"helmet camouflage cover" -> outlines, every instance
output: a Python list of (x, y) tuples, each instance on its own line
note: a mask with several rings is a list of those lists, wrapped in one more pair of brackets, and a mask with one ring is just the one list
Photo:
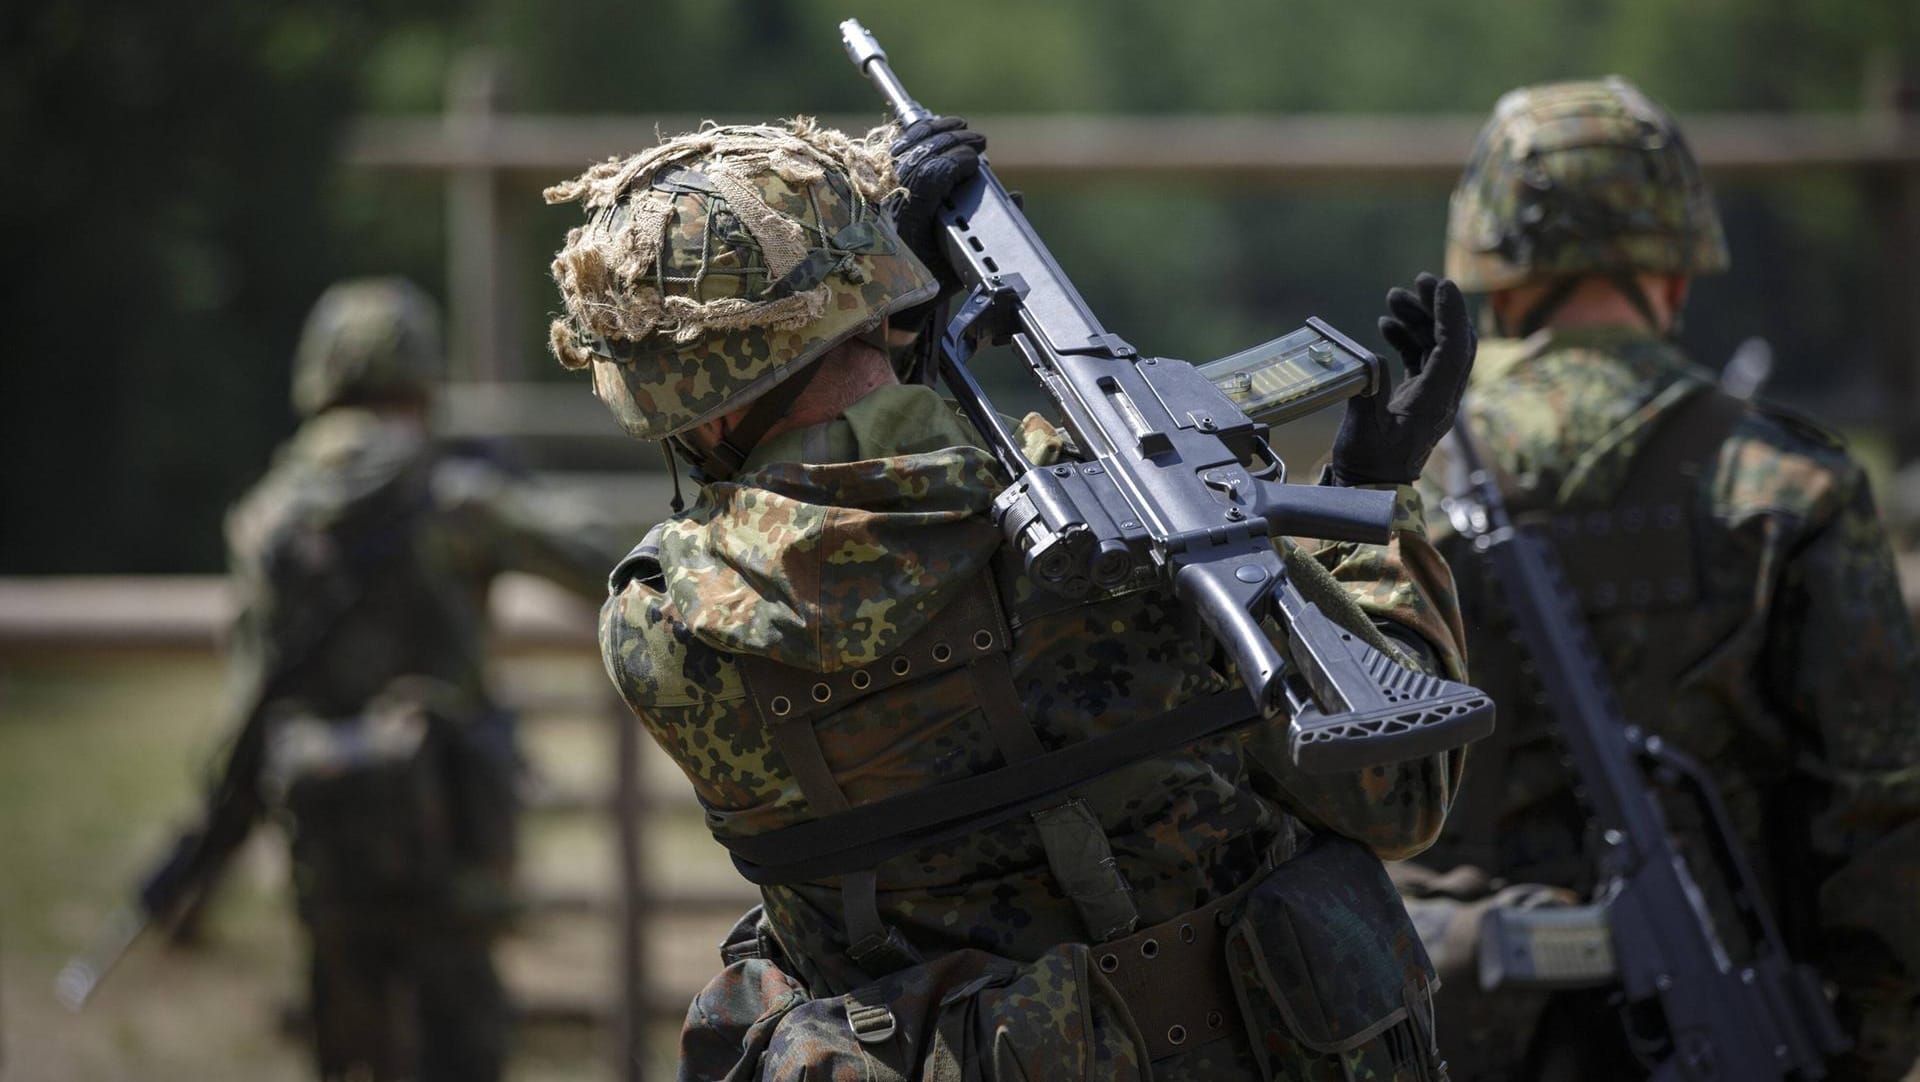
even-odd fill
[(310, 417), (342, 403), (422, 397), (445, 373), (439, 314), (433, 300), (413, 283), (399, 276), (342, 281), (329, 288), (311, 310), (296, 352), (292, 385), (292, 401), (299, 414)]
[(551, 267), (566, 310), (550, 327), (552, 352), (568, 368), (593, 367), (595, 392), (629, 433), (641, 439), (663, 439), (738, 408), (817, 359), (840, 341), (878, 325), (886, 316), (934, 296), (938, 283), (901, 243), (880, 203), (896, 187), (885, 128), (856, 139), (798, 117), (784, 126), (712, 126), (673, 138), (625, 160), (611, 159), (544, 193), (548, 203), (582, 202), (587, 224), (572, 229)]
[(1646, 273), (1693, 274), (1720, 272), (1729, 264), (1721, 225), (1710, 191), (1672, 115), (1625, 80), (1613, 75), (1604, 79), (1520, 88), (1503, 96), (1481, 132), (1450, 203), (1445, 272), (1464, 289), (1481, 293), (1539, 280), (1591, 274)]

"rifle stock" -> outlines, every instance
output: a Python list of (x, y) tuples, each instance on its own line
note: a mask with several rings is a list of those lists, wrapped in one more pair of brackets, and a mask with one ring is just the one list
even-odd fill
[[(1474, 688), (1435, 678), (1403, 679), (1398, 665), (1329, 620), (1295, 591), (1275, 541), (1286, 535), (1383, 543), (1390, 535), (1393, 498), (1390, 493), (1287, 484), (1284, 466), (1266, 443), (1267, 426), (1248, 417), (1225, 392), (1185, 361), (1143, 356), (1101, 325), (988, 165), (955, 190), (940, 211), (948, 260), (969, 291), (941, 337), (941, 375), (1010, 478), (994, 507), (995, 520), (1040, 586), (1071, 598), (1156, 577), (1195, 612), (1231, 659), (1261, 715), (1288, 717), (1293, 760), (1305, 771), (1332, 771), (1403, 760), (1457, 748), (1492, 731), (1492, 702)], [(979, 342), (1011, 341), (1055, 404), (1086, 460), (1039, 468), (1025, 459), (966, 366)], [(934, 115), (910, 96), (872, 35), (851, 18), (840, 25), (849, 58), (876, 84), (903, 125)], [(1376, 367), (1378, 362), (1347, 340), (1320, 329), (1327, 345)], [(1375, 384), (1348, 379), (1339, 384), (1342, 397)]]

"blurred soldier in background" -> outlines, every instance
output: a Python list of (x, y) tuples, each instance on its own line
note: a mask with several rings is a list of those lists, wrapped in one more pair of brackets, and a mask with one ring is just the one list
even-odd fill
[[(933, 217), (939, 202), (976, 170), (983, 139), (950, 118), (916, 123), (890, 153), (882, 135), (857, 140), (798, 119), (789, 127), (710, 128), (599, 166), (546, 194), (587, 210), (553, 265), (566, 311), (553, 325), (553, 351), (568, 368), (591, 368), (596, 391), (635, 438), (665, 441), (696, 464), (700, 501), (655, 529), (616, 570), (600, 626), (605, 661), (626, 700), (687, 775), (726, 845), (1008, 765), (1155, 719), (1234, 686), (1188, 614), (1157, 585), (1067, 601), (1041, 592), (1003, 552), (989, 506), (1004, 482), (979, 437), (930, 386), (900, 384), (884, 350), (889, 320), (911, 332), (948, 271)], [(1256, 726), (1139, 760), (1039, 812), (1001, 817), (851, 872), (762, 882), (763, 902), (724, 944), (725, 971), (694, 1002), (683, 1034), (681, 1078), (1140, 1078), (1393, 1079), (1437, 1079), (1426, 961), (1377, 857), (1417, 853), (1439, 830), (1459, 764), (1457, 753), (1348, 773), (1307, 777), (1291, 766), (1283, 724)], [(1390, 424), (1372, 399), (1335, 449), (1336, 482), (1396, 486), (1402, 502), (1391, 545), (1284, 545), (1303, 590), (1377, 647), (1454, 674), (1460, 669), (1446, 571), (1427, 544), (1412, 480), (1452, 414), (1474, 351), (1465, 300), (1452, 285), (1426, 280), (1424, 298), (1396, 289), (1389, 324), (1412, 373)], [(1071, 460), (1065, 434), (1033, 414), (1019, 428), (1033, 462)], [(907, 190), (890, 215), (881, 203), (898, 184)]]
[[(1486, 294), (1486, 314), (1499, 338), (1485, 342), (1463, 410), (1516, 518), (1549, 528), (1629, 716), (1710, 767), (1797, 958), (1815, 963), (1840, 992), (1839, 1008), (1857, 1044), (1838, 1076), (1865, 1079), (1917, 1078), (1920, 911), (1920, 656), (1865, 477), (1834, 436), (1781, 409), (1728, 396), (1673, 343), (1692, 275), (1723, 271), (1728, 260), (1716, 207), (1673, 118), (1627, 82), (1613, 79), (1519, 89), (1500, 100), (1451, 199), (1446, 270), (1468, 291)], [(1492, 1079), (1637, 1078), (1604, 993), (1481, 992), (1475, 959), (1480, 917), (1495, 906), (1555, 905), (1586, 897), (1595, 884), (1594, 847), (1539, 692), (1501, 606), (1444, 516), (1434, 516), (1435, 537), (1457, 573), (1474, 681), (1497, 699), (1500, 729), (1475, 749), (1461, 799), (1438, 845), (1398, 875), (1445, 981), (1440, 1017), (1458, 1077)], [(1706, 844), (1701, 822), (1677, 806), (1670, 815), (1684, 847)], [(1446, 490), (1436, 459), (1428, 506)]]
[(512, 1018), (489, 949), (507, 911), (514, 847), (518, 762), (511, 719), (492, 698), (485, 677), (489, 583), (505, 570), (536, 573), (584, 597), (603, 596), (612, 530), (502, 464), (438, 444), (427, 427), (431, 394), (445, 374), (438, 317), (431, 299), (406, 280), (377, 279), (336, 284), (313, 309), (296, 357), (292, 398), (304, 421), (265, 476), (234, 508), (227, 523), (233, 575), (242, 607), (232, 645), (238, 708), (249, 719), (235, 745), (226, 788), (252, 812), (271, 810), (289, 832), (298, 910), (311, 938), (312, 1013), (322, 1078), (488, 1081), (499, 1077)]

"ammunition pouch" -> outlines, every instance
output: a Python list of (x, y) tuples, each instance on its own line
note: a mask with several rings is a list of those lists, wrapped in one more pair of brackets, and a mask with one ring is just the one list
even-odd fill
[(382, 696), (362, 715), (335, 719), (295, 716), (278, 719), (270, 729), (263, 787), (289, 837), (296, 895), (303, 918), (402, 925), (445, 921), (448, 915), (491, 922), (507, 914), (514, 849), (516, 763), (509, 742), (493, 731), (509, 727), (507, 720), (459, 721), (414, 698)]
[(756, 1079), (859, 1077), (869, 1079), (1026, 1079), (1041, 1064), (1047, 1077), (1139, 1078), (1148, 1064), (1236, 1035), (1251, 1044), (1265, 1078), (1444, 1082), (1445, 1070), (1434, 1044), (1431, 998), (1438, 982), (1381, 863), (1358, 843), (1326, 836), (1271, 872), (1205, 906), (1104, 944), (1060, 944), (1026, 965), (971, 949), (901, 969), (842, 996), (812, 999), (783, 957), (764, 914), (756, 908), (737, 924), (720, 950), (727, 967), (694, 999), (682, 1037), (683, 1076), (728, 1077), (757, 1063)]
[(1360, 844), (1336, 836), (1320, 835), (1253, 888), (1225, 935), (1226, 962), (1244, 1022), (1265, 1079), (1327, 1078), (1438, 1082), (1446, 1077), (1435, 1043), (1431, 1000), (1439, 983), (1421, 941), (1380, 861)]
[(815, 999), (781, 963), (757, 909), (736, 927), (721, 950), (728, 966), (698, 994), (689, 1011), (681, 1048), (681, 1077), (749, 1077), (772, 1080), (854, 1077), (872, 1082), (1025, 1080), (1034, 1077), (1135, 1079), (1147, 1077), (1148, 1050), (1113, 985), (1102, 974), (1085, 944), (1062, 944), (1027, 965), (968, 948), (898, 971), (844, 995)]

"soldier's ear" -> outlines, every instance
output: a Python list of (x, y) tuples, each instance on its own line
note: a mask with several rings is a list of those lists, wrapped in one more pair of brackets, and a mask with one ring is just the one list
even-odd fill
[(1662, 295), (1671, 318), (1677, 318), (1684, 307), (1690, 291), (1691, 277), (1686, 275), (1669, 275), (1663, 284)]
[(1493, 290), (1483, 297), (1481, 311), (1482, 337), (1508, 337), (1520, 313), (1520, 302), (1514, 289)]

